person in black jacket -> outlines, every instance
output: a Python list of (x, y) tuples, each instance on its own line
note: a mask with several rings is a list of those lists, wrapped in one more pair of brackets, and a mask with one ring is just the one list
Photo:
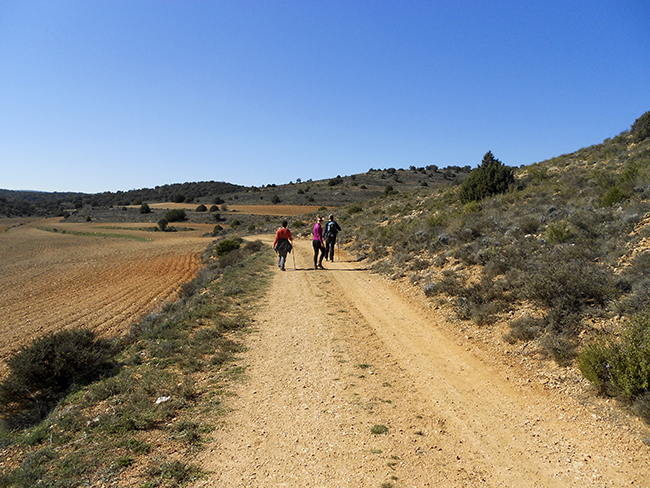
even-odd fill
[(339, 225), (334, 219), (334, 215), (329, 215), (329, 220), (325, 227), (324, 238), (326, 246), (325, 259), (333, 263), (334, 257), (334, 249), (336, 242), (337, 234), (341, 231), (341, 227)]

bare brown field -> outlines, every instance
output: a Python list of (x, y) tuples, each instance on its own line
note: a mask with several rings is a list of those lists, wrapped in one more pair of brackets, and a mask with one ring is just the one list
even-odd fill
[(32, 217), (26, 217), (24, 218), (0, 218), (0, 233), (6, 231), (12, 227), (22, 225), (30, 222), (36, 220), (40, 220)]
[[(0, 219), (0, 227), (6, 230), (0, 233), (0, 358), (2, 362), (0, 374), (5, 372), (4, 360), (21, 346), (44, 334), (70, 328), (83, 327), (95, 330), (100, 336), (109, 337), (125, 333), (133, 323), (175, 297), (181, 285), (196, 276), (200, 265), (200, 253), (207, 247), (209, 240), (200, 236), (212, 229), (212, 225), (192, 224), (193, 231), (165, 233), (136, 230), (143, 224), (113, 226), (93, 223), (61, 223), (59, 219), (19, 221), (15, 219)], [(71, 232), (125, 235), (130, 238), (76, 235)], [(47, 232), (38, 228), (56, 228), (58, 232)]]

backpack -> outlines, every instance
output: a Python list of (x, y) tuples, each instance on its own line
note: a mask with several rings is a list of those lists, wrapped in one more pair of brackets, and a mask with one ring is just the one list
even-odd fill
[(338, 231), (338, 225), (333, 221), (329, 221), (326, 225), (324, 237), (327, 241), (328, 238), (336, 238)]

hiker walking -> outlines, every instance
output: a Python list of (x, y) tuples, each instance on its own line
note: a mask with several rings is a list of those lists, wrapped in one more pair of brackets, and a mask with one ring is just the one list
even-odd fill
[[(322, 261), (325, 255), (325, 244), (323, 238), (323, 229), (322, 225), (323, 219), (321, 216), (317, 216), (317, 221), (314, 227), (313, 239), (314, 257), (314, 269), (324, 269), (322, 265)], [(318, 257), (320, 252), (320, 258)]]
[(326, 261), (334, 262), (334, 250), (336, 242), (337, 234), (341, 231), (341, 227), (339, 225), (334, 219), (334, 215), (330, 214), (329, 216), (329, 220), (325, 227), (324, 238), (326, 247), (325, 258)]
[(289, 229), (287, 228), (288, 224), (287, 220), (283, 220), (281, 227), (277, 230), (273, 246), (273, 248), (279, 256), (278, 265), (283, 272), (285, 270), (286, 255), (292, 251), (292, 241), (293, 243), (292, 235)]

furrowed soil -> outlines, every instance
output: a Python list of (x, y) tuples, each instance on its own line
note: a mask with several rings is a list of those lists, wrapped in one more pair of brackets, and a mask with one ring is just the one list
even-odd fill
[(650, 455), (648, 431), (644, 425), (590, 394), (587, 383), (568, 370), (562, 375), (571, 388), (554, 388), (547, 379), (542, 382), (521, 356), (502, 354), (495, 342), (478, 341), (459, 333), (459, 327), (406, 286), (386, 280), (345, 259), (325, 264), (327, 270), (313, 270), (311, 241), (296, 241), (296, 256), (289, 256), (285, 273), (276, 268), (271, 292), (256, 320), (257, 328), (247, 339), (248, 350), (237, 362), (246, 369), (247, 379), (234, 387), (235, 396), (228, 403), (232, 410), (196, 462), (210, 473), (192, 486), (199, 487), (424, 487), (597, 487), (650, 486)]
[[(4, 219), (1, 224), (5, 231), (0, 233), (0, 356), (2, 363), (0, 374), (6, 373), (5, 359), (20, 347), (45, 334), (75, 327), (93, 328), (100, 336), (110, 337), (128, 332), (131, 325), (175, 297), (181, 285), (196, 276), (200, 266), (200, 253), (205, 250), (210, 240), (199, 236), (211, 230), (212, 226), (193, 225), (194, 231), (162, 233), (138, 230), (143, 225), (132, 226), (121, 224), (117, 227), (109, 225), (60, 223), (60, 219), (40, 220), (24, 220)], [(92, 236), (87, 233), (103, 234), (108, 236)], [(58, 230), (49, 232), (40, 228)]]

